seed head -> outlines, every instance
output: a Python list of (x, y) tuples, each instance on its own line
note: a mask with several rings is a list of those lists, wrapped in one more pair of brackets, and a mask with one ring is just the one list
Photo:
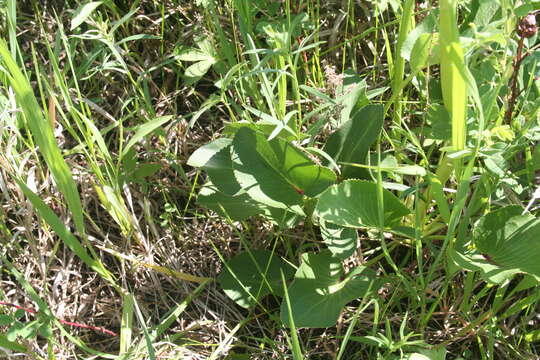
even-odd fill
[(519, 36), (525, 38), (529, 38), (533, 36), (537, 33), (538, 29), (536, 21), (536, 18), (534, 14), (530, 14), (521, 19), (520, 23), (518, 25), (517, 32)]

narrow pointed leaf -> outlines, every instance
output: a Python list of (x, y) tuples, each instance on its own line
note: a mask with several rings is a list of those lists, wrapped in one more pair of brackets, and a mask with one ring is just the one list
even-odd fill
[[(328, 154), (338, 163), (342, 162), (364, 164), (370, 147), (375, 142), (381, 131), (383, 123), (383, 107), (379, 105), (368, 105), (355, 113), (352, 119), (346, 122), (336, 131), (330, 136), (323, 149)], [(364, 177), (366, 171), (355, 166), (343, 166), (342, 174), (345, 178)]]
[(83, 23), (91, 14), (96, 8), (102, 4), (102, 1), (96, 1), (94, 2), (89, 2), (85, 4), (81, 4), (75, 11), (71, 23), (70, 30), (73, 30)]
[(135, 134), (133, 136), (124, 147), (122, 151), (122, 156), (125, 156), (134, 145), (138, 142), (161, 126), (169, 121), (174, 117), (169, 115), (170, 116), (164, 116), (155, 118), (137, 127)]

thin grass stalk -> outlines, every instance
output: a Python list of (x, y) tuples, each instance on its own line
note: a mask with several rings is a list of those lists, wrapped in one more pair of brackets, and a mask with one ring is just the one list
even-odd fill
[(401, 122), (402, 104), (400, 96), (403, 90), (402, 83), (404, 79), (405, 60), (401, 55), (401, 49), (409, 33), (415, 27), (414, 10), (415, 0), (406, 0), (402, 12), (397, 42), (394, 52), (395, 52), (392, 73), (392, 93), (397, 95), (394, 102), (394, 124), (400, 124)]
[(290, 345), (292, 348), (293, 360), (300, 360), (304, 359), (301, 348), (298, 336), (296, 327), (294, 322), (294, 318), (292, 313), (292, 309), (288, 292), (287, 284), (283, 272), (281, 272), (281, 276), (283, 285), (284, 293), (284, 297), (288, 311), (288, 321), (289, 319), (291, 341)]
[(15, 0), (8, 0), (6, 6), (7, 20), (8, 30), (8, 34), (11, 56), (16, 59), (17, 49), (18, 48), (16, 36), (17, 37), (16, 23), (17, 21), (17, 9), (16, 5), (17, 5)]

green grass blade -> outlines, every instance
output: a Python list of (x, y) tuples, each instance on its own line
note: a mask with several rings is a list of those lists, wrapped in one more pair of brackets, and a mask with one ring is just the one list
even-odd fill
[[(398, 38), (395, 50), (395, 57), (392, 78), (392, 93), (401, 93), (402, 89), (402, 84), (404, 77), (405, 60), (401, 54), (401, 49), (406, 39), (408, 34), (415, 26), (414, 15), (414, 10), (415, 0), (406, 0), (403, 8), (403, 12), (401, 16), (401, 21), (399, 27), (399, 31)], [(401, 113), (400, 96), (396, 97), (395, 106), (396, 109), (394, 118), (401, 122)]]
[(135, 313), (137, 316), (137, 318), (142, 329), (148, 354), (148, 358), (151, 360), (155, 360), (156, 356), (154, 346), (146, 325), (145, 322), (143, 315), (136, 301), (132, 298), (132, 305), (134, 305)]
[(440, 59), (442, 95), (445, 106), (451, 115), (452, 127), (452, 144), (454, 152), (464, 149), (466, 144), (466, 121), (467, 89), (466, 82), (460, 69), (465, 67), (463, 52), (462, 48), (459, 42), (459, 35), (457, 26), (456, 13), (457, 2), (454, 0), (442, 0), (440, 3), (440, 21), (439, 25), (440, 33), (440, 48), (441, 54)]
[(5, 75), (8, 82), (15, 92), (18, 104), (23, 112), (36, 143), (53, 176), (58, 188), (63, 195), (72, 214), (77, 231), (84, 236), (85, 232), (84, 229), (83, 212), (78, 191), (70, 170), (61, 154), (60, 150), (57, 145), (51, 124), (45, 118), (41, 109), (38, 104), (28, 80), (22, 73), (15, 61), (11, 56), (4, 40), (0, 40), (0, 56), (5, 67), (6, 71)]
[(281, 275), (283, 284), (284, 294), (284, 300), (286, 303), (288, 310), (290, 329), (291, 333), (293, 360), (300, 360), (304, 359), (301, 349), (296, 327), (294, 321), (294, 317), (293, 319), (291, 304), (289, 296), (288, 291), (285, 275), (282, 273)]
[(160, 320), (159, 324), (151, 334), (152, 338), (154, 341), (165, 332), (184, 311), (191, 302), (206, 286), (206, 285), (212, 281), (211, 279), (208, 279), (202, 283), (194, 290), (179, 304), (168, 314), (164, 318)]
[(123, 354), (129, 351), (131, 344), (132, 331), (133, 323), (133, 317), (134, 297), (132, 293), (128, 293), (123, 295), (122, 308), (121, 327), (120, 334), (120, 348), (119, 355)]
[(139, 126), (137, 130), (133, 136), (122, 150), (122, 157), (139, 141), (152, 132), (173, 118), (173, 116), (164, 116), (155, 118)]

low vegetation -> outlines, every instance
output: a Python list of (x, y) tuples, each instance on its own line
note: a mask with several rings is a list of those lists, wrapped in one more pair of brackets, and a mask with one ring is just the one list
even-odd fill
[(536, 22), (540, 2), (533, 0), (352, 1), (228, 0), (165, 1), (23, 2), (0, 0), (0, 105), (0, 357), (146, 359), (534, 359), (539, 357), (540, 206), (540, 55)]

